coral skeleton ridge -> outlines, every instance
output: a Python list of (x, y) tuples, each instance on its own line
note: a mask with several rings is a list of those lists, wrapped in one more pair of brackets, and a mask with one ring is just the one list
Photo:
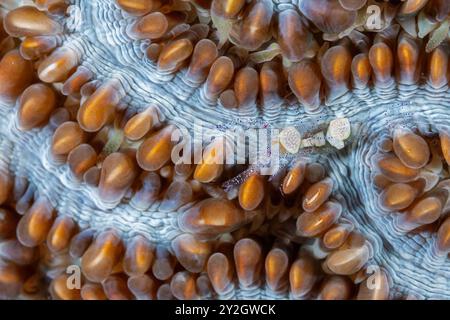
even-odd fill
[(123, 299), (319, 299), (323, 300), (450, 299), (450, 65), (450, 0), (207, 0), (0, 0), (0, 299), (118, 300)]

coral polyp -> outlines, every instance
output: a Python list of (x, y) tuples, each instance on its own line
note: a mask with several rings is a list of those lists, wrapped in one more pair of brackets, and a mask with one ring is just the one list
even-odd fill
[(348, 0), (58, 0), (31, 1), (8, 0), (0, 2), (0, 299), (120, 300), (125, 299), (318, 299), (323, 300), (450, 299), (450, 103), (449, 78), (450, 2), (446, 0), (402, 1)]

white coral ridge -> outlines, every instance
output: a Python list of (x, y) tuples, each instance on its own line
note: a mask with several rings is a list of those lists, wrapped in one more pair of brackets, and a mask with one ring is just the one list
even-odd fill
[(336, 118), (330, 122), (326, 136), (326, 140), (333, 146), (338, 149), (341, 149), (345, 147), (344, 141), (350, 137), (351, 131), (350, 121), (346, 118)]
[(292, 154), (296, 154), (299, 150), (301, 145), (302, 139), (301, 135), (295, 127), (287, 127), (280, 132), (280, 136), (279, 139), (280, 143), (286, 150), (288, 152)]

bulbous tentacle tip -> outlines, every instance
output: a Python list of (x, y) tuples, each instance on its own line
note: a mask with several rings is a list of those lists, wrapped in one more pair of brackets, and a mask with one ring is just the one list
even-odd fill
[(281, 62), (273, 61), (263, 63), (260, 73), (260, 93), (261, 103), (266, 106), (273, 104), (277, 104), (281, 102), (284, 94), (284, 89), (285, 78), (282, 69)]
[(155, 11), (161, 8), (164, 4), (162, 0), (115, 0), (116, 3), (121, 9), (134, 16), (142, 16), (147, 14), (150, 12)]
[(63, 27), (57, 22), (53, 20), (44, 12), (39, 10), (35, 7), (31, 6), (23, 6), (12, 10), (6, 15), (4, 22), (4, 26), (7, 33), (14, 37), (37, 36), (55, 35), (63, 32)]
[(175, 272), (175, 269), (177, 262), (176, 258), (171, 254), (165, 246), (156, 246), (156, 254), (155, 259), (152, 266), (152, 272), (155, 278), (163, 281), (171, 279)]
[(381, 269), (375, 272), (375, 274), (368, 277), (362, 284), (361, 282), (357, 296), (357, 300), (388, 300), (390, 295), (390, 286), (388, 278), (386, 272)]
[(181, 265), (188, 271), (194, 273), (198, 273), (202, 271), (205, 267), (209, 257), (212, 252), (212, 246), (209, 242), (196, 240), (193, 235), (188, 234), (184, 234), (179, 236), (173, 240), (171, 245), (176, 257)]
[(234, 91), (238, 107), (245, 107), (250, 106), (255, 104), (258, 93), (259, 87), (259, 77), (258, 73), (254, 68), (248, 67), (244, 67), (237, 72), (235, 76), (234, 85)]
[(102, 166), (99, 184), (99, 195), (103, 201), (110, 203), (115, 203), (119, 202), (131, 186), (138, 174), (137, 167), (133, 158), (124, 153), (119, 152), (115, 152), (106, 157), (102, 164)]
[[(17, 9), (6, 16), (6, 32), (24, 38), (18, 51), (5, 52), (19, 43), (0, 31), (0, 99), (12, 104), (20, 96), (17, 112), (19, 129), (29, 130), (49, 124), (45, 130), (55, 130), (50, 144), (54, 158), (67, 160), (68, 168), (82, 188), (97, 188), (104, 206), (121, 203), (143, 218), (147, 210), (168, 216), (174, 212), (178, 214), (169, 243), (160, 242), (161, 233), (147, 233), (122, 240), (118, 231), (77, 230), (77, 215), (56, 214), (49, 200), (38, 196), (41, 187), (16, 175), (21, 163), (0, 170), (0, 297), (31, 296), (33, 283), (44, 277), (28, 270), (30, 264), (43, 263), (50, 285), (40, 284), (36, 291), (48, 292), (53, 299), (188, 299), (227, 298), (242, 294), (259, 293), (297, 299), (386, 299), (390, 297), (390, 279), (384, 269), (370, 277), (367, 270), (373, 251), (367, 239), (353, 230), (360, 228), (346, 220), (340, 195), (330, 199), (335, 188), (347, 188), (326, 176), (325, 166), (318, 163), (295, 162), (271, 178), (249, 170), (231, 182), (229, 190), (218, 184), (241, 172), (242, 167), (223, 165), (229, 140), (217, 138), (203, 150), (203, 161), (194, 165), (173, 162), (175, 123), (166, 124), (159, 118), (166, 112), (155, 107), (137, 108), (134, 92), (125, 98), (126, 76), (110, 81), (94, 80), (94, 73), (80, 64), (81, 60), (93, 70), (99, 70), (87, 51), (78, 49), (77, 39), (68, 46), (61, 22), (61, 0), (36, 1), (39, 9)], [(366, 5), (374, 4), (365, 0), (300, 1), (297, 9), (277, 3), (275, 11), (272, 1), (217, 0), (165, 1), (115, 0), (116, 4), (127, 13), (122, 21), (134, 20), (122, 31), (133, 39), (143, 40), (147, 56), (172, 84), (183, 86), (190, 99), (196, 99), (195, 88), (204, 83), (198, 96), (201, 103), (258, 112), (253, 106), (261, 102), (263, 116), (284, 115), (282, 106), (296, 98), (308, 113), (316, 113), (323, 103), (332, 104), (353, 88), (356, 95), (372, 94), (368, 88), (373, 79), (378, 94), (393, 90), (396, 79), (400, 91), (422, 85), (422, 75), (427, 81), (426, 92), (444, 92), (448, 81), (448, 47), (440, 42), (450, 7), (443, 0), (405, 1), (399, 6), (382, 5), (383, 30), (368, 37), (361, 22)], [(410, 129), (394, 128), (391, 137), (375, 146), (380, 152), (374, 159), (373, 183), (379, 192), (378, 206), (383, 210), (393, 212), (394, 225), (406, 233), (437, 229), (432, 252), (447, 257), (449, 250), (449, 223), (444, 215), (448, 200), (447, 184), (441, 181), (450, 162), (450, 134), (441, 129), (439, 139), (421, 135)], [(68, 277), (60, 272), (72, 261), (79, 261), (84, 275), (81, 290), (69, 291), (65, 285)], [(426, 35), (433, 39), (427, 47), (418, 38)], [(166, 76), (186, 68), (182, 77)], [(41, 83), (33, 83), (35, 67)], [(328, 40), (319, 47), (318, 35)], [(397, 7), (401, 14), (394, 23)], [(127, 103), (134, 106), (122, 113)]]
[(113, 230), (107, 230), (97, 235), (92, 243), (84, 253), (81, 259), (81, 268), (83, 273), (89, 281), (99, 283), (107, 279), (111, 274), (114, 268), (120, 260), (122, 251), (122, 243), (119, 233)]
[(327, 84), (327, 100), (329, 103), (342, 96), (350, 90), (350, 77), (352, 58), (350, 50), (344, 45), (338, 45), (328, 49), (323, 56), (321, 62), (321, 69), (322, 75)]
[(85, 229), (80, 232), (74, 236), (71, 240), (69, 249), (69, 253), (72, 258), (77, 259), (83, 256), (83, 255), (89, 247), (93, 240), (95, 236), (95, 230), (91, 229)]
[(256, 50), (268, 40), (270, 36), (270, 30), (273, 13), (273, 3), (269, 0), (264, 0), (260, 1), (252, 1), (246, 8), (243, 13), (243, 18), (235, 24), (233, 26), (230, 33), (230, 41), (245, 49), (252, 51)]
[(397, 75), (399, 83), (409, 85), (417, 83), (419, 79), (421, 71), (421, 62), (423, 58), (422, 56), (421, 47), (422, 47), (420, 41), (415, 39), (407, 34), (402, 32), (399, 36), (397, 47), (397, 59), (398, 63), (397, 68)]
[(330, 196), (334, 186), (334, 181), (330, 178), (325, 178), (325, 179), (314, 184), (308, 188), (304, 195), (302, 204), (303, 210), (308, 212), (312, 212), (318, 209)]
[(405, 1), (404, 1), (399, 10), (399, 15), (404, 15), (402, 16), (409, 15), (413, 15), (417, 14), (420, 10), (424, 8), (428, 1), (429, 0), (407, 0)]
[(55, 252), (61, 252), (69, 248), (71, 239), (77, 232), (78, 227), (74, 221), (69, 217), (59, 216), (54, 222), (51, 228), (47, 237), (47, 245), (50, 251)]
[(159, 124), (159, 119), (158, 115), (157, 108), (153, 106), (149, 106), (146, 110), (135, 115), (128, 120), (123, 130), (124, 134), (129, 140), (136, 141), (141, 139), (155, 126)]
[(102, 129), (106, 124), (110, 120), (124, 95), (120, 82), (117, 80), (114, 79), (107, 81), (97, 88), (81, 106), (78, 111), (77, 116), (77, 120), (81, 128), (87, 132), (96, 132)]
[(66, 12), (69, 5), (66, 0), (34, 0), (34, 2), (37, 8), (43, 11), (46, 11), (52, 15), (63, 16)]
[(127, 283), (128, 288), (135, 298), (137, 300), (156, 300), (157, 298), (158, 282), (153, 278), (146, 274), (136, 276), (132, 276), (128, 278)]
[(140, 146), (136, 154), (136, 158), (138, 163), (141, 168), (147, 171), (155, 171), (160, 169), (169, 161), (171, 157), (172, 147), (174, 143), (172, 140), (172, 134), (176, 129), (173, 125), (169, 125), (160, 130), (156, 132), (145, 140)]
[(306, 171), (306, 163), (303, 161), (298, 161), (287, 173), (283, 180), (281, 187), (281, 191), (286, 195), (293, 194), (301, 186), (305, 179)]
[(396, 183), (388, 186), (383, 192), (380, 196), (380, 204), (383, 209), (390, 211), (399, 211), (405, 209), (411, 205), (415, 199), (418, 194), (418, 190), (409, 184), (401, 183)]
[(38, 76), (41, 81), (48, 83), (55, 83), (64, 82), (75, 70), (79, 63), (79, 58), (77, 53), (73, 49), (65, 47), (60, 47), (54, 51), (39, 64), (38, 71)]
[(441, 255), (445, 255), (449, 253), (450, 251), (450, 219), (446, 218), (439, 228), (435, 245), (438, 251)]
[(199, 295), (197, 291), (197, 287), (196, 285), (197, 279), (197, 275), (186, 271), (182, 271), (175, 274), (172, 279), (170, 283), (170, 290), (174, 297), (180, 300), (195, 300), (199, 299)]
[(227, 19), (232, 19), (236, 18), (241, 11), (245, 6), (246, 2), (245, 0), (213, 0), (211, 6), (211, 11), (212, 15), (213, 15)]
[(25, 90), (20, 98), (18, 116), (19, 127), (25, 131), (41, 126), (47, 123), (51, 114), (56, 107), (56, 94), (52, 88), (46, 85), (40, 83), (32, 85)]
[(430, 156), (430, 150), (428, 145), (424, 139), (420, 136), (409, 130), (400, 128), (394, 131), (393, 149), (395, 153), (402, 163), (406, 166), (413, 169), (419, 169), (425, 166), (429, 162)]
[(174, 300), (176, 299), (174, 295), (173, 295), (171, 291), (171, 287), (169, 283), (165, 283), (158, 288), (157, 293), (157, 299), (160, 300)]
[(4, 208), (0, 208), (0, 239), (2, 240), (10, 238), (15, 235), (15, 231), (18, 223), (19, 221), (18, 216), (16, 215), (10, 210)]
[(281, 48), (284, 57), (292, 62), (299, 62), (305, 57), (306, 53), (314, 40), (312, 33), (308, 30), (299, 13), (293, 9), (290, 9), (281, 11), (277, 17), (277, 30), (276, 37)]
[(291, 66), (288, 77), (289, 85), (292, 91), (301, 103), (304, 105), (307, 112), (315, 112), (320, 107), (321, 101), (322, 76), (320, 72), (320, 68), (313, 60), (302, 60), (302, 61)]
[(93, 72), (83, 66), (79, 66), (75, 72), (65, 81), (61, 90), (61, 93), (67, 96), (75, 96), (79, 95), (83, 86), (90, 81), (93, 77)]
[(125, 273), (131, 277), (136, 277), (143, 276), (151, 267), (155, 258), (155, 248), (144, 236), (139, 235), (131, 239), (127, 244), (125, 254), (123, 260), (123, 268)]
[(246, 288), (260, 285), (261, 279), (261, 275), (263, 264), (263, 254), (261, 245), (256, 241), (249, 238), (245, 238), (240, 240), (235, 244), (234, 249), (234, 256), (236, 272), (241, 288), (242, 287)]
[(265, 183), (264, 178), (260, 175), (256, 173), (248, 177), (240, 187), (239, 192), (239, 201), (240, 205), (244, 210), (251, 211), (256, 209), (262, 202), (265, 196)]
[(219, 137), (213, 140), (203, 151), (201, 162), (196, 166), (193, 177), (196, 180), (202, 183), (208, 183), (214, 181), (220, 177), (223, 171), (228, 145), (225, 137)]
[(321, 286), (320, 292), (318, 298), (320, 300), (348, 300), (351, 298), (353, 290), (354, 290), (353, 285), (349, 279), (343, 276), (332, 275), (327, 277), (323, 282)]
[[(357, 10), (347, 10), (342, 7), (338, 0), (334, 0), (330, 1), (326, 0), (304, 0), (299, 3), (299, 9), (305, 17), (307, 17), (318, 28), (324, 33), (333, 34), (338, 34), (348, 29), (356, 22), (357, 16)], [(349, 2), (348, 0), (343, 2)]]
[(132, 293), (129, 289), (127, 285), (127, 280), (125, 276), (121, 275), (112, 275), (102, 282), (102, 286), (105, 294), (108, 300), (132, 300), (134, 297)]
[(449, 78), (448, 77), (448, 62), (449, 57), (447, 48), (440, 46), (433, 50), (428, 58), (428, 62), (427, 67), (428, 83), (430, 83), (433, 88), (437, 89), (445, 87), (448, 83)]
[(190, 58), (194, 50), (194, 46), (198, 39), (198, 35), (194, 32), (190, 30), (186, 32), (186, 36), (184, 37), (181, 35), (163, 47), (159, 56), (157, 63), (157, 67), (161, 72), (168, 73), (172, 73), (179, 70), (185, 63), (188, 58)]
[(33, 204), (20, 221), (17, 227), (17, 239), (24, 245), (30, 247), (36, 247), (45, 241), (52, 226), (55, 214), (54, 209), (48, 199), (44, 197), (39, 197)]
[(317, 280), (318, 270), (313, 258), (307, 255), (301, 255), (295, 260), (291, 266), (289, 273), (290, 292), (290, 296), (294, 299), (301, 299), (308, 295), (311, 291)]
[(174, 180), (170, 185), (166, 191), (163, 199), (159, 208), (162, 211), (175, 211), (187, 204), (191, 202), (194, 198), (194, 193), (193, 188), (191, 184), (185, 181), (180, 181)]
[(26, 279), (26, 272), (20, 267), (12, 263), (5, 263), (1, 262), (0, 265), (0, 297), (3, 299), (12, 299), (16, 297), (20, 294), (21, 289)]
[(377, 86), (381, 87), (385, 87), (390, 84), (392, 80), (392, 76), (394, 65), (394, 61), (393, 54), (391, 48), (387, 44), (383, 42), (379, 42), (371, 47), (369, 54), (369, 59), (375, 78), (375, 82)]
[(50, 283), (49, 290), (50, 294), (54, 300), (81, 300), (80, 289), (75, 288), (70, 290), (67, 285), (69, 279), (69, 275), (63, 274), (52, 280), (51, 285)]
[(34, 80), (33, 71), (33, 63), (22, 58), (19, 51), (15, 49), (4, 55), (0, 61), (0, 83), (2, 83), (0, 90), (0, 101), (9, 104), (13, 103), (20, 95)]
[(104, 292), (103, 287), (99, 284), (91, 283), (87, 283), (82, 286), (80, 293), (81, 298), (84, 300), (95, 300), (93, 301), (102, 300), (107, 300), (107, 298)]
[(450, 165), (450, 132), (446, 130), (441, 130), (439, 135), (440, 137), (441, 148), (443, 156), (447, 164)]
[(417, 169), (410, 168), (404, 165), (397, 156), (391, 154), (387, 154), (379, 157), (376, 164), (381, 173), (385, 176), (390, 180), (394, 182), (410, 182), (416, 179), (419, 174), (419, 170)]
[(225, 108), (230, 109), (236, 108), (238, 107), (238, 103), (235, 91), (232, 89), (227, 89), (221, 93), (218, 100), (219, 104)]
[(305, 212), (300, 215), (297, 220), (297, 234), (304, 237), (313, 237), (323, 233), (329, 229), (339, 218), (341, 214), (342, 210), (342, 206), (338, 203), (329, 201), (324, 203), (324, 204), (314, 211), (310, 212)]
[(196, 205), (179, 216), (178, 223), (181, 229), (195, 234), (206, 235), (217, 235), (235, 230), (239, 227), (248, 222), (248, 218), (244, 211), (239, 208), (230, 200), (209, 198), (201, 201)]
[(366, 5), (367, 1), (368, 0), (339, 0), (340, 5), (345, 9), (349, 11), (353, 11), (358, 10), (362, 8)]
[(82, 180), (83, 176), (88, 170), (96, 165), (97, 161), (97, 153), (91, 145), (85, 143), (79, 145), (70, 151), (68, 155), (67, 160), (69, 167), (74, 175), (77, 179)]
[(98, 167), (95, 166), (90, 168), (83, 174), (83, 181), (88, 185), (94, 187), (98, 187), (100, 180), (101, 173), (101, 169)]

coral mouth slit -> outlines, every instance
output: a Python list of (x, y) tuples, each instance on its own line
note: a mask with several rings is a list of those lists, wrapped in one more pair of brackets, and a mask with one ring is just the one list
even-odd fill
[[(1, 3), (0, 7), (0, 299), (114, 300), (193, 299), (306, 299), (334, 300), (361, 299), (450, 298), (447, 281), (450, 275), (450, 220), (448, 215), (450, 148), (448, 99), (450, 7), (447, 1), (302, 0), (297, 2), (264, 0), (65, 0)], [(249, 163), (229, 165), (222, 160), (234, 145), (225, 129), (280, 129), (280, 167), (268, 176), (262, 168)], [(179, 145), (173, 137), (181, 126), (195, 136), (197, 120), (207, 129), (216, 129), (213, 140), (202, 136), (201, 161), (193, 164), (176, 162), (173, 157)], [(71, 287), (69, 270), (81, 270), (79, 286)], [(375, 27), (369, 23), (373, 6), (381, 11)]]

